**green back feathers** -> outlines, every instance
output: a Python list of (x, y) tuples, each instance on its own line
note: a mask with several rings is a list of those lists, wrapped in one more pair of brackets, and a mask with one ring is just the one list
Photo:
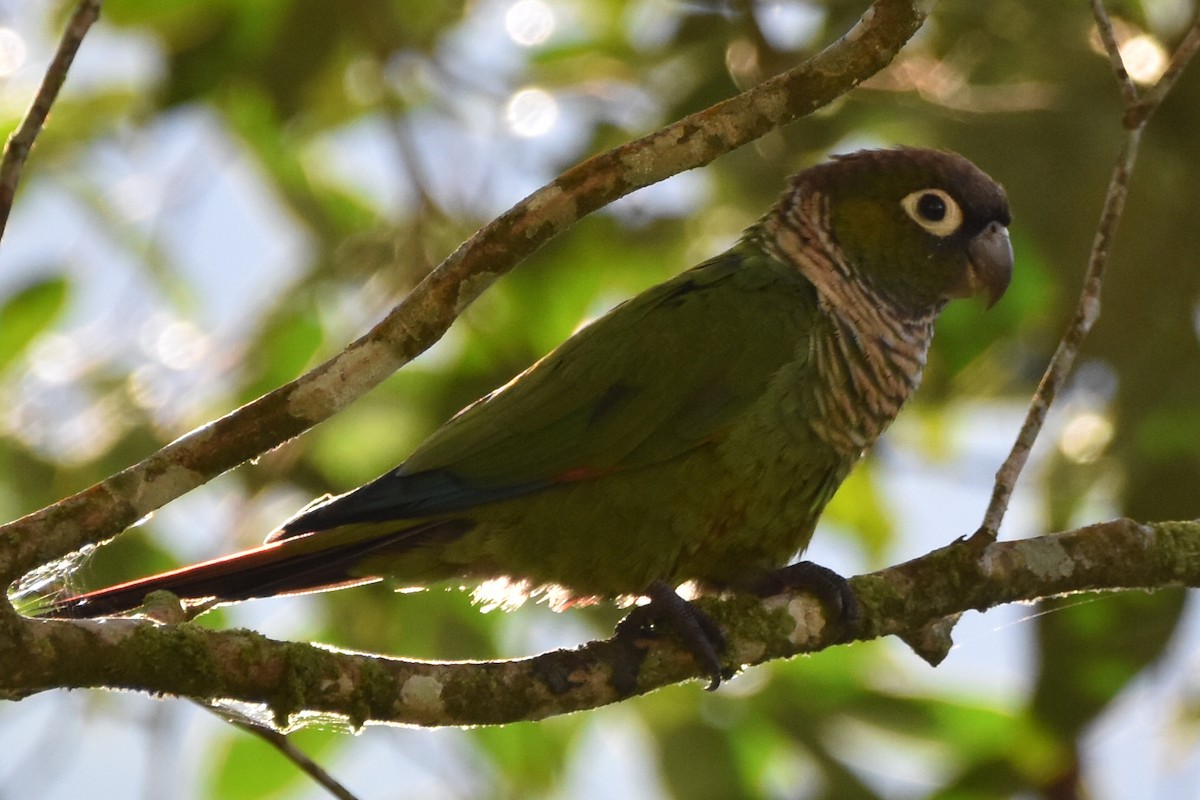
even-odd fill
[(444, 468), (480, 486), (510, 485), (533, 481), (578, 480), (664, 462), (716, 438), (760, 394), (773, 373), (802, 347), (815, 301), (811, 288), (796, 275), (745, 243), (626, 302), (588, 326), (501, 389), (471, 405), (432, 435), (404, 464), (405, 473)]

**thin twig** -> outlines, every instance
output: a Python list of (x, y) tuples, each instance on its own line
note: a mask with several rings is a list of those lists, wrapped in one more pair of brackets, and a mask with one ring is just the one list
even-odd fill
[(359, 800), (356, 796), (290, 741), (285, 734), (254, 722), (229, 708), (201, 703), (196, 703), (226, 722), (250, 734), (258, 737), (272, 747), (279, 751), (282, 756), (290, 761), (332, 795), (340, 800)]
[(82, 0), (69, 21), (36, 95), (20, 124), (7, 141), (0, 165), (0, 237), (3, 236), (25, 161), (52, 108), (83, 38), (99, 16), (102, 0)]
[(1144, 128), (1151, 114), (1166, 97), (1186, 64), (1200, 47), (1200, 16), (1175, 53), (1168, 69), (1144, 99), (1140, 97), (1123, 64), (1111, 21), (1101, 0), (1092, 0), (1093, 14), (1125, 103), (1126, 136), (1112, 173), (1075, 314), (1045, 372), (1033, 397), (1025, 420), (1012, 449), (997, 473), (994, 489), (978, 535), (991, 540), (996, 538), (1015, 485), (1046, 419), (1050, 407), (1065, 382), (1083, 341), (1099, 316), (1103, 274), (1123, 211)]
[(1167, 68), (1155, 86), (1156, 104), (1161, 101), (1162, 97), (1170, 92), (1183, 70), (1200, 49), (1200, 11), (1198, 11), (1196, 20), (1176, 49)]
[(1131, 107), (1139, 103), (1139, 96), (1138, 91), (1123, 62), (1113, 25), (1102, 0), (1091, 0), (1091, 6), (1098, 33), (1111, 65), (1126, 107)]
[(1099, 315), (1102, 279), (1116, 227), (1122, 215), (1129, 182), (1136, 158), (1142, 127), (1129, 131), (1111, 177), (1081, 294), (1074, 316), (1046, 370), (1033, 397), (1025, 420), (1010, 453), (998, 471), (992, 496), (982, 524), (981, 533), (991, 539), (995, 539), (1016, 482), (1027, 461), (1033, 446), (1044, 424), (1050, 407), (1065, 382), (1083, 341)]
[(1196, 19), (1175, 50), (1167, 67), (1154, 87), (1138, 105), (1127, 112), (1125, 120), (1126, 128), (1132, 128), (1144, 123), (1171, 91), (1182, 72), (1200, 49), (1200, 11), (1197, 11)]

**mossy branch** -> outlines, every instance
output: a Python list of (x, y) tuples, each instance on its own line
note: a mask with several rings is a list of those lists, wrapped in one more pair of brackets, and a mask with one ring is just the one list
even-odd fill
[[(105, 687), (188, 697), (202, 701), (235, 700), (264, 705), (279, 730), (291, 728), (316, 714), (342, 716), (352, 724), (393, 723), (433, 726), (494, 724), (537, 719), (601, 706), (703, 676), (688, 651), (673, 639), (618, 637), (526, 658), (489, 662), (425, 662), (343, 652), (315, 645), (275, 641), (246, 630), (216, 632), (190, 623), (166, 624), (133, 618), (102, 621), (9, 620), (9, 635), (0, 641), (0, 697), (15, 699), (52, 688)], [(964, 612), (1082, 591), (1143, 590), (1175, 585), (1200, 586), (1200, 521), (1145, 524), (1123, 519), (1032, 539), (989, 543), (981, 538), (960, 541), (909, 562), (851, 580), (863, 607), (863, 626), (855, 638), (865, 640), (893, 634), (918, 643), (923, 657), (936, 662), (948, 649), (948, 639), (931, 625)], [(821, 605), (805, 594), (761, 599), (739, 595), (700, 599), (701, 606), (730, 633), (726, 664), (735, 670), (840, 644), (841, 633), (827, 623)]]

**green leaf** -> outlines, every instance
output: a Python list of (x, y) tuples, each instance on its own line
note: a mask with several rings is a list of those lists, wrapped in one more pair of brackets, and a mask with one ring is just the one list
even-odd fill
[(872, 559), (879, 560), (896, 536), (891, 516), (882, 503), (873, 475), (876, 465), (869, 461), (858, 466), (841, 485), (822, 517), (823, 522), (845, 526)]
[(569, 749), (576, 741), (581, 721), (579, 717), (566, 717), (534, 723), (520, 723), (503, 727), (482, 727), (472, 731), (472, 741), (496, 768), (514, 797), (527, 797), (542, 794), (555, 785), (564, 771)]
[(256, 344), (247, 360), (247, 382), (242, 397), (247, 401), (292, 380), (310, 364), (324, 340), (324, 332), (313, 309), (307, 306), (296, 308), (289, 305), (275, 319), (270, 319), (256, 338)]
[(67, 280), (60, 275), (39, 280), (24, 287), (8, 298), (0, 308), (0, 373), (12, 364), (42, 332), (52, 325), (60, 315), (65, 305), (69, 288)]
[(1137, 675), (1160, 656), (1170, 641), (1186, 597), (1181, 590), (1164, 590), (1151, 594), (1135, 593), (1109, 594), (1080, 598), (1060, 598), (1044, 601), (1038, 606), (1045, 612), (1034, 617), (1038, 635), (1039, 674), (1033, 697), (1032, 709), (1039, 722), (1065, 742), (1070, 742), (1107, 708), (1112, 699)]
[[(206, 796), (223, 798), (227, 800), (259, 800), (263, 798), (283, 796), (285, 790), (296, 787), (301, 781), (308, 780), (295, 764), (263, 740), (248, 734), (242, 734), (230, 739), (228, 748), (212, 760), (213, 768)], [(328, 757), (337, 746), (347, 743), (348, 739), (333, 732), (314, 729), (306, 729), (288, 736), (292, 743), (311, 757), (318, 752)]]

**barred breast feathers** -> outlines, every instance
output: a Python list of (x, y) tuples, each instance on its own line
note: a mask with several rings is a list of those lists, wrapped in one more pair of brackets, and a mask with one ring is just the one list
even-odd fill
[(835, 450), (856, 458), (875, 441), (897, 415), (903, 403), (919, 385), (938, 308), (916, 318), (887, 300), (859, 278), (830, 234), (828, 197), (808, 188), (794, 203), (763, 220), (763, 244), (774, 258), (793, 265), (817, 288), (820, 312), (828, 322), (828, 335), (814, 335), (810, 351), (820, 379), (811, 387), (818, 411), (810, 423), (815, 434)]

